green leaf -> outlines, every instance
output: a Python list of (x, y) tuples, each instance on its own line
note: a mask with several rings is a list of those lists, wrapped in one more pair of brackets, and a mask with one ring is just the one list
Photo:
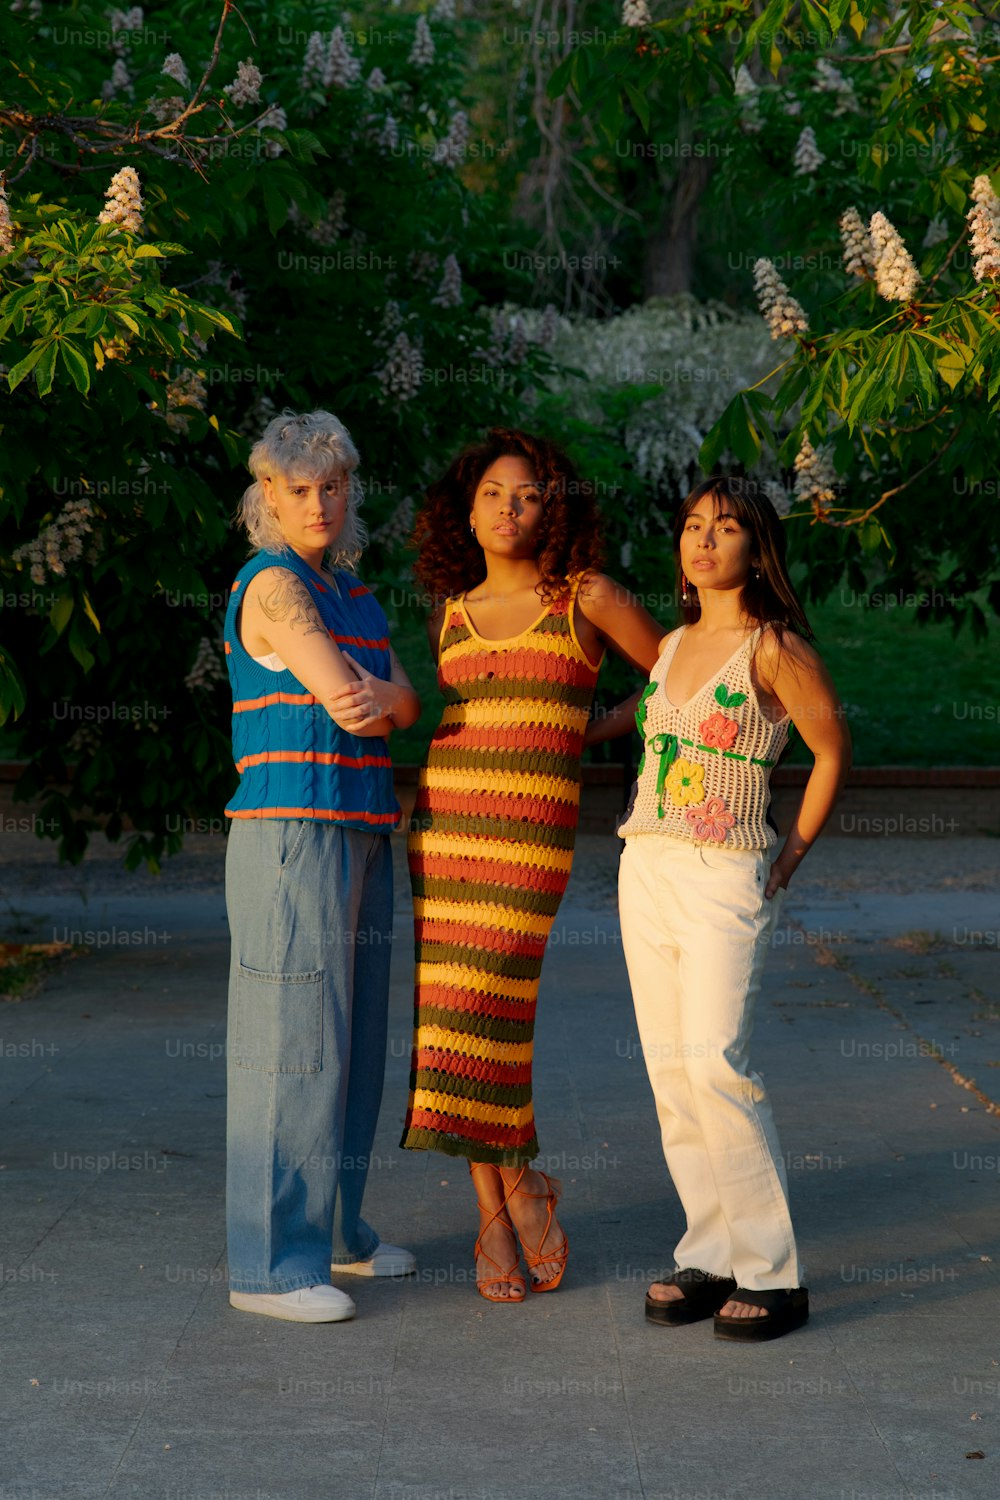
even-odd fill
[(69, 623), (75, 607), (75, 601), (73, 595), (69, 593), (60, 595), (53, 603), (50, 609), (48, 618), (57, 637), (61, 636)]
[(549, 98), (554, 99), (559, 97), (569, 85), (572, 75), (576, 54), (571, 52), (555, 69), (549, 77), (546, 91)]
[(760, 436), (750, 416), (741, 392), (729, 409), (729, 423), (728, 438), (729, 446), (734, 454), (747, 468), (751, 468), (758, 460), (761, 449), (761, 441)]
[(859, 541), (862, 551), (868, 556), (874, 555), (879, 549), (882, 539), (882, 533), (880, 525), (875, 517), (870, 517), (858, 528)]
[(60, 350), (62, 362), (69, 373), (77, 390), (83, 395), (87, 395), (90, 388), (90, 365), (81, 350), (67, 339), (62, 339), (60, 343)]
[(965, 362), (957, 349), (937, 358), (936, 367), (938, 373), (952, 391), (953, 391), (965, 372)]
[(158, 258), (164, 258), (163, 252), (158, 246), (151, 244), (143, 244), (138, 247), (134, 253), (133, 259)]
[(732, 708), (738, 707), (746, 701), (747, 694), (737, 692), (729, 695), (725, 706)]
[(714, 695), (715, 701), (723, 707), (727, 706), (728, 702), (728, 691), (724, 683), (720, 683), (716, 687)]
[(39, 396), (43, 397), (49, 393), (52, 387), (57, 350), (57, 340), (53, 338), (44, 344), (40, 358), (36, 364), (33, 372)]
[(624, 86), (626, 94), (644, 130), (648, 133), (650, 116), (648, 101), (644, 95), (630, 83), (626, 82)]
[(289, 209), (288, 200), (270, 174), (263, 177), (262, 188), (263, 196), (268, 222), (268, 226), (272, 234), (276, 234), (283, 226), (288, 219)]
[(34, 345), (25, 358), (10, 369), (8, 373), (9, 388), (13, 391), (37, 364), (46, 345), (40, 341)]
[(99, 620), (94, 610), (89, 597), (85, 591), (81, 594), (81, 600), (85, 614), (93, 625), (96, 631), (100, 634), (101, 628)]
[(10, 717), (18, 718), (25, 708), (27, 700), (27, 691), (22, 677), (13, 658), (0, 646), (0, 726)]

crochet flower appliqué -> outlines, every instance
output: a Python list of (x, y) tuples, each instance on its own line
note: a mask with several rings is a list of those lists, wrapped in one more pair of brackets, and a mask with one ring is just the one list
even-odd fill
[(704, 778), (704, 769), (701, 765), (682, 759), (678, 759), (671, 765), (667, 778), (667, 790), (675, 807), (682, 807), (703, 802), (705, 797)]
[(689, 808), (685, 815), (686, 820), (691, 827), (695, 840), (706, 842), (710, 840), (719, 843), (724, 843), (728, 832), (735, 824), (735, 817), (726, 807), (724, 799), (717, 797), (710, 797), (703, 807)]
[(723, 713), (716, 711), (698, 725), (703, 745), (721, 750), (731, 749), (739, 732), (739, 725), (737, 721), (726, 717)]

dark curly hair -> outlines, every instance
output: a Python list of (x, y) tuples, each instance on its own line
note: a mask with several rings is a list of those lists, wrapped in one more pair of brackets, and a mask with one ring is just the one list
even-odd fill
[(413, 574), (437, 602), (472, 589), (486, 577), (485, 557), (468, 524), (475, 493), (484, 474), (499, 458), (513, 456), (525, 458), (544, 487), (542, 523), (538, 535), (537, 561), (541, 578), (536, 589), (545, 603), (567, 595), (571, 576), (599, 569), (605, 558), (600, 517), (591, 484), (581, 479), (569, 457), (553, 442), (518, 429), (491, 427), (482, 441), (465, 447), (441, 478), (429, 486), (409, 544), (419, 551)]

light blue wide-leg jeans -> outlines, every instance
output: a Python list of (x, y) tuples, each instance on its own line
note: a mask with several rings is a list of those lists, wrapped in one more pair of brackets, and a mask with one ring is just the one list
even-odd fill
[(315, 819), (236, 819), (228, 835), (226, 874), (227, 907), (232, 939), (228, 1028), (227, 1221), (230, 1289), (247, 1293), (280, 1293), (330, 1281), (330, 1260), (344, 1264), (371, 1256), (380, 1240), (360, 1214), (383, 1087), (392, 924), (392, 866), (388, 835), (341, 828)]

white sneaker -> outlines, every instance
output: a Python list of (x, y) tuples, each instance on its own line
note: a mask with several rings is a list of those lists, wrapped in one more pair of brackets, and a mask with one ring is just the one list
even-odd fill
[(367, 1259), (347, 1264), (332, 1264), (331, 1269), (332, 1273), (372, 1277), (399, 1277), (412, 1274), (416, 1271), (416, 1259), (412, 1252), (400, 1247), (381, 1242), (371, 1257)]
[(233, 1308), (285, 1320), (312, 1323), (343, 1321), (353, 1317), (356, 1310), (354, 1302), (347, 1294), (329, 1285), (316, 1284), (307, 1288), (301, 1288), (282, 1294), (253, 1294), (231, 1291), (229, 1299)]

